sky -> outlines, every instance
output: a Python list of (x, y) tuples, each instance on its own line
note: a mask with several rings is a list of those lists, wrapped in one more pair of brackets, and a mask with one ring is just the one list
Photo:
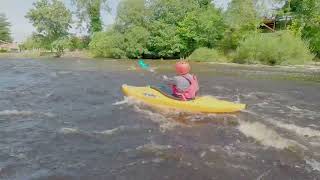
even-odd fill
[[(32, 4), (37, 0), (0, 0), (0, 13), (4, 13), (8, 19), (8, 20), (11, 24), (11, 32), (15, 42), (21, 42), (23, 41), (35, 30), (29, 20), (25, 18), (25, 16), (29, 10), (30, 9), (32, 8)], [(103, 20), (105, 25), (112, 24), (114, 21), (115, 13), (114, 11), (110, 14), (103, 12)], [(120, 0), (110, 0), (110, 8), (111, 6), (113, 10), (116, 8), (119, 1)], [(74, 28), (70, 31), (76, 33), (78, 32), (76, 28)], [(66, 3), (68, 7), (68, 8), (72, 9), (70, 3)], [(70, 0), (64, 0), (62, 1), (70, 2)]]
[[(29, 10), (30, 9), (32, 8), (32, 4), (37, 0), (0, 0), (0, 13), (5, 13), (5, 14), (12, 26), (11, 27), (11, 32), (15, 42), (21, 42), (23, 41), (35, 30), (29, 20), (25, 18), (25, 16)], [(104, 25), (108, 25), (113, 23), (114, 21), (115, 13), (116, 15), (115, 10), (120, 0), (110, 0), (109, 3), (110, 7), (114, 10), (110, 13), (103, 12), (103, 19)], [(222, 7), (226, 7), (228, 3), (231, 0), (215, 0), (215, 2), (218, 6)], [(70, 0), (62, 0), (69, 3), (67, 3), (68, 8), (72, 9), (72, 5), (70, 4)], [(79, 31), (76, 27), (72, 28), (71, 32), (76, 33), (80, 32)]]

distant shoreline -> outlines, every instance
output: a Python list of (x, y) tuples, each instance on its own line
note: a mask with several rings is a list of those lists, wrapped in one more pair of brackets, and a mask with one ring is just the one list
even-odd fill
[[(320, 61), (316, 62), (316, 61), (306, 64), (302, 65), (277, 65), (273, 66), (261, 64), (241, 64), (229, 62), (224, 62), (204, 61), (193, 61), (196, 63), (210, 64), (225, 65), (233, 66), (252, 67), (258, 67), (279, 68), (279, 67), (286, 68), (299, 68), (316, 70), (320, 70)], [(6, 58), (11, 59), (25, 59), (29, 58), (36, 59), (51, 58), (55, 58), (54, 53), (48, 52), (42, 53), (44, 52), (34, 51), (26, 51), (24, 52), (0, 53), (0, 59)], [(64, 58), (69, 59), (78, 58), (92, 60), (96, 60), (100, 59), (105, 60), (111, 59), (113, 60), (117, 60), (121, 61), (121, 59), (105, 58), (96, 58), (91, 55), (88, 51), (74, 51), (72, 52), (67, 52), (59, 59)], [(159, 59), (146, 59), (148, 62), (148, 60), (153, 61), (162, 61)], [(128, 60), (130, 59), (125, 59)]]

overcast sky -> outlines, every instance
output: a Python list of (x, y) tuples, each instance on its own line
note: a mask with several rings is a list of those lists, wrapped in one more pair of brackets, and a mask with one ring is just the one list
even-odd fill
[[(32, 9), (32, 4), (37, 0), (0, 0), (0, 13), (5, 13), (5, 14), (12, 25), (11, 30), (14, 41), (18, 42), (22, 41), (34, 31), (34, 29), (27, 19), (25, 17), (26, 14), (31, 7)], [(114, 20), (115, 13), (114, 12), (111, 14), (106, 14), (108, 13), (103, 14), (103, 20), (105, 25), (112, 24)], [(223, 7), (224, 7), (228, 4), (229, 0), (215, 0), (216, 3)], [(117, 5), (120, 0), (110, 0), (110, 5), (114, 11), (116, 9)], [(68, 2), (67, 5), (70, 9), (72, 7), (71, 6)], [(71, 31), (76, 32), (78, 31), (75, 28)], [(70, 2), (70, 0), (64, 0), (62, 1)]]

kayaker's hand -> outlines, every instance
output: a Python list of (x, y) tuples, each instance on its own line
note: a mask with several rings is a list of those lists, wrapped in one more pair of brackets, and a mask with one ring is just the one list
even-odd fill
[(163, 80), (168, 80), (169, 78), (165, 75), (162, 76)]
[(155, 73), (155, 70), (151, 68), (148, 70), (153, 73)]

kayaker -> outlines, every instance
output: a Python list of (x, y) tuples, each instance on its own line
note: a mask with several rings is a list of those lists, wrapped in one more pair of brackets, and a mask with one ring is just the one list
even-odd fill
[(184, 61), (179, 61), (175, 64), (175, 68), (177, 76), (175, 76), (172, 78), (168, 78), (164, 75), (164, 79), (170, 82), (168, 83), (171, 87), (172, 92), (173, 96), (180, 98), (184, 101), (195, 99), (199, 90), (199, 88), (198, 81), (196, 76), (192, 74), (190, 74), (190, 70), (191, 68), (188, 62)]

